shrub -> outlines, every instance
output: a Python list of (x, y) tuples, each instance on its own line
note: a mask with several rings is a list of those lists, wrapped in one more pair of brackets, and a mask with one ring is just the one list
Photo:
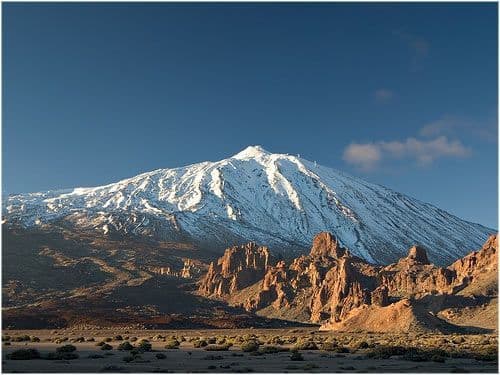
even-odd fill
[(356, 346), (356, 349), (365, 349), (369, 348), (369, 344), (365, 341), (363, 341), (359, 342)]
[(148, 341), (144, 340), (143, 340), (139, 343), (138, 348), (139, 350), (143, 352), (148, 352), (152, 350), (152, 346)]
[(225, 351), (229, 350), (229, 349), (231, 345), (226, 344), (224, 345), (207, 345), (205, 348), (206, 351)]
[(28, 335), (24, 335), (20, 336), (17, 336), (12, 338), (12, 341), (17, 342), (30, 341), (30, 336)]
[(297, 343), (294, 348), (297, 350), (318, 350), (318, 348), (315, 342), (313, 341), (304, 341)]
[(381, 359), (387, 359), (391, 357), (391, 356), (400, 355), (404, 355), (407, 351), (407, 349), (403, 347), (399, 346), (381, 346), (375, 348), (366, 355), (370, 358)]
[(99, 342), (95, 345), (98, 346), (102, 346), (106, 344), (104, 341), (100, 341), (102, 342)]
[(217, 339), (215, 337), (211, 337), (207, 339), (207, 343), (210, 344), (216, 344)]
[(6, 359), (15, 360), (24, 360), (39, 359), (40, 357), (40, 353), (35, 349), (20, 349), (14, 351), (6, 356), (8, 358)]
[(257, 341), (251, 340), (252, 341), (247, 341), (242, 343), (241, 346), (241, 350), (245, 352), (254, 352), (258, 350), (259, 348), (259, 344)]
[(198, 341), (193, 341), (193, 345), (195, 348), (199, 348), (207, 346), (209, 344), (204, 340), (196, 340)]
[(274, 346), (265, 346), (263, 347), (262, 347), (258, 350), (263, 354), (272, 354), (280, 352), (289, 351), (289, 349), (287, 348), (281, 348)]
[(336, 351), (338, 348), (338, 344), (335, 342), (325, 342), (321, 344), (321, 350), (328, 351)]
[(116, 335), (114, 338), (115, 341), (122, 341), (123, 339), (124, 338), (120, 335)]
[(56, 351), (56, 352), (63, 353), (68, 353), (76, 351), (78, 349), (73, 345), (69, 344), (57, 348)]
[(295, 361), (303, 361), (304, 359), (301, 353), (297, 351), (293, 351), (290, 357), (290, 360)]
[(39, 342), (41, 341), (39, 337), (33, 336), (31, 336), (30, 341), (33, 342)]
[(69, 360), (78, 359), (79, 357), (80, 356), (76, 353), (72, 352), (49, 352), (42, 358), (49, 360)]
[(170, 340), (166, 342), (165, 348), (168, 349), (178, 349), (180, 344), (180, 342), (178, 340), (174, 339), (170, 339)]
[(101, 350), (112, 350), (113, 348), (112, 346), (106, 343), (105, 343), (101, 346)]
[(479, 352), (474, 354), (474, 359), (475, 359), (479, 361), (497, 361), (498, 359), (498, 352), (496, 347), (492, 346), (485, 349), (484, 349)]
[(125, 342), (120, 343), (117, 349), (121, 351), (129, 351), (134, 349), (134, 346), (127, 341), (123, 341)]
[(157, 353), (156, 356), (157, 359), (166, 359), (167, 357), (165, 354), (161, 353)]
[(106, 342), (111, 342), (112, 340), (112, 338), (108, 337), (103, 340)]
[(138, 340), (138, 338), (136, 337), (131, 337), (130, 340), (130, 342), (134, 342)]

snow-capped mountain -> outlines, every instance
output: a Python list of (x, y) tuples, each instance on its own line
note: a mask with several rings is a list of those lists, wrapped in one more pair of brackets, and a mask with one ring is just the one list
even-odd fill
[(158, 239), (188, 238), (201, 243), (224, 246), (251, 240), (263, 244), (283, 253), (307, 249), (314, 235), (321, 231), (330, 231), (354, 254), (376, 263), (389, 262), (403, 256), (411, 245), (418, 243), (428, 248), (430, 259), (437, 263), (445, 263), (462, 256), (481, 245), (494, 230), (462, 220), (440, 209), (386, 188), (294, 156), (270, 153), (258, 146), (251, 146), (231, 157), (217, 162), (204, 162), (180, 168), (157, 170), (101, 187), (16, 195), (10, 196), (4, 201), (3, 213), (6, 223), (17, 223), (28, 227), (57, 222), (97, 231), (103, 234), (121, 233), (148, 236)]

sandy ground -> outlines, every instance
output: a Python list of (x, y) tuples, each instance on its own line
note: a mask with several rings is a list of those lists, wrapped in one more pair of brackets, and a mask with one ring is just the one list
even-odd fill
[[(165, 342), (151, 340), (156, 334), (167, 336), (171, 335), (191, 337), (201, 336), (206, 337), (228, 335), (243, 335), (251, 333), (270, 336), (284, 334), (284, 330), (250, 330), (187, 330), (165, 331), (110, 331), (102, 330), (80, 331), (59, 330), (55, 331), (3, 331), (4, 335), (16, 336), (26, 334), (39, 337), (41, 342), (13, 342), (9, 345), (2, 344), (2, 372), (9, 372), (151, 372), (288, 372), (292, 373), (307, 372), (414, 372), (497, 372), (497, 362), (478, 361), (471, 359), (448, 359), (443, 363), (430, 361), (416, 362), (402, 360), (397, 357), (376, 360), (366, 357), (363, 350), (359, 350), (355, 353), (340, 354), (318, 350), (311, 351), (305, 350), (301, 351), (304, 361), (291, 361), (289, 352), (258, 355), (242, 352), (238, 346), (231, 347), (229, 351), (207, 351), (202, 348), (196, 348), (188, 341), (182, 342), (179, 349), (165, 349)], [(114, 350), (106, 351), (100, 350), (96, 343), (108, 337), (113, 337), (119, 334), (150, 339), (154, 351), (142, 353), (142, 360), (126, 363), (122, 359), (129, 354), (115, 349), (122, 341), (109, 341)], [(56, 348), (69, 343), (77, 347), (78, 359), (72, 360), (6, 360), (6, 355), (19, 348), (36, 348), (42, 353), (54, 352)], [(88, 338), (93, 337), (96, 342), (75, 342), (54, 343), (45, 340), (61, 337), (75, 338), (81, 336)], [(313, 333), (310, 329), (299, 329), (292, 333), (299, 336)], [(103, 355), (104, 358), (90, 359), (89, 355)], [(155, 358), (158, 353), (166, 354), (166, 359)], [(314, 332), (315, 335), (333, 335), (330, 333), (322, 333)], [(286, 330), (286, 334), (290, 334), (291, 330)]]

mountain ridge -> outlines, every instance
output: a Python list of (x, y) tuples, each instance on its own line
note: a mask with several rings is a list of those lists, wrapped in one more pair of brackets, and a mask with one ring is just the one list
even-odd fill
[(258, 146), (250, 146), (231, 157), (215, 162), (203, 162), (170, 169), (159, 169), (103, 186), (60, 190), (9, 196), (4, 203), (3, 213), (7, 223), (19, 223), (25, 226), (40, 226), (61, 220), (68, 224), (104, 234), (118, 233), (163, 239), (176, 238), (189, 238), (207, 245), (224, 248), (230, 245), (256, 241), (295, 255), (306, 249), (315, 234), (322, 231), (336, 232), (340, 243), (357, 255), (372, 262), (388, 262), (401, 256), (410, 245), (417, 243), (429, 249), (440, 249), (429, 254), (435, 263), (445, 263), (464, 255), (464, 251), (478, 247), (494, 230), (462, 220), (438, 208), (379, 185), (370, 183), (336, 170), (287, 154), (273, 154)]

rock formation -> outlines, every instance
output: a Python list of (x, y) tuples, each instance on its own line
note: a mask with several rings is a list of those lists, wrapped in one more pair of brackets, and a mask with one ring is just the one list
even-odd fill
[[(382, 326), (382, 320), (401, 319), (412, 320), (411, 324), (397, 322), (391, 329), (403, 331), (417, 326), (423, 329), (431, 327), (443, 331), (450, 330), (450, 325), (436, 316), (429, 306), (429, 298), (441, 301), (437, 296), (446, 296), (464, 292), (497, 295), (497, 268), (497, 236), (491, 236), (481, 250), (470, 254), (446, 268), (438, 267), (429, 262), (425, 249), (419, 246), (410, 247), (407, 257), (385, 267), (369, 263), (353, 255), (345, 248), (341, 247), (336, 238), (331, 233), (320, 233), (314, 239), (309, 255), (299, 257), (288, 263), (281, 261), (272, 266), (267, 248), (250, 243), (244, 246), (229, 248), (216, 264), (211, 265), (208, 273), (201, 283), (199, 291), (202, 295), (224, 297), (231, 305), (243, 307), (247, 310), (271, 316), (323, 324), (323, 328), (344, 330), (351, 326), (354, 328), (376, 318), (366, 318), (371, 314), (379, 314), (380, 322), (373, 321), (373, 331)], [(477, 288), (488, 289), (478, 293)], [(438, 306), (444, 308), (443, 301)], [(391, 330), (390, 324), (385, 327)]]
[(200, 291), (207, 296), (212, 296), (221, 297), (229, 295), (234, 291), (244, 289), (262, 278), (269, 265), (270, 259), (270, 253), (268, 248), (258, 246), (254, 243), (249, 243), (245, 245), (232, 247), (226, 250), (223, 256), (218, 260), (216, 265), (213, 261), (209, 267), (207, 274), (201, 279)]

